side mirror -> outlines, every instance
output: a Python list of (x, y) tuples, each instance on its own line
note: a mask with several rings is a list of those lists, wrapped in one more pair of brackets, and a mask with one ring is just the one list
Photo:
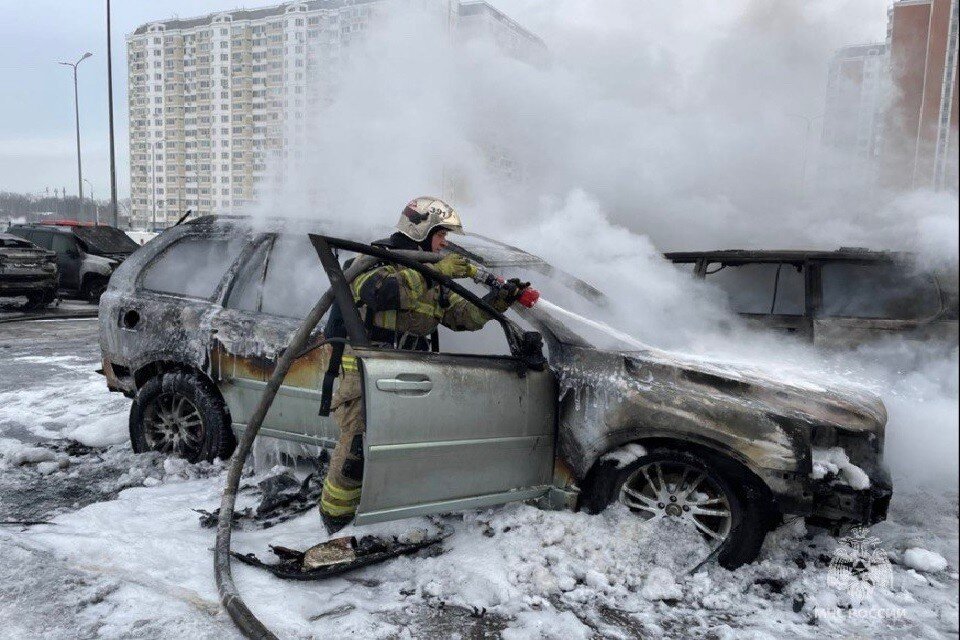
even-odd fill
[(527, 331), (522, 334), (520, 345), (520, 356), (528, 367), (538, 371), (543, 370), (546, 365), (546, 360), (543, 354), (543, 341), (542, 336), (539, 332), (533, 331)]

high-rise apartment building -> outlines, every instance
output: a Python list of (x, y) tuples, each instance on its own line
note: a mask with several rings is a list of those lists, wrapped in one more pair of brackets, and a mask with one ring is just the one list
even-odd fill
[(829, 65), (822, 138), (825, 155), (823, 162), (826, 170), (821, 172), (828, 180), (831, 176), (842, 175), (847, 183), (860, 187), (866, 182), (872, 181), (880, 145), (883, 114), (888, 85), (888, 56), (885, 42), (844, 47), (836, 52)]
[(484, 1), (444, 0), (308, 0), (249, 10), (236, 10), (187, 19), (175, 19), (144, 24), (127, 37), (129, 84), (131, 190), (131, 225), (138, 227), (165, 227), (191, 208), (196, 214), (227, 213), (256, 199), (262, 190), (271, 188), (268, 167), (283, 164), (295, 141), (303, 135), (309, 110), (331, 97), (339, 64), (348, 55), (352, 44), (363, 38), (375, 13), (390, 4), (434, 13), (457, 35), (488, 34), (515, 55), (533, 58), (545, 49), (541, 41)]
[(916, 188), (957, 189), (958, 175), (958, 101), (956, 81), (957, 63), (958, 0), (898, 0), (889, 10), (887, 45), (889, 50), (891, 93), (884, 123), (882, 157), (882, 179), (885, 185), (897, 188)]

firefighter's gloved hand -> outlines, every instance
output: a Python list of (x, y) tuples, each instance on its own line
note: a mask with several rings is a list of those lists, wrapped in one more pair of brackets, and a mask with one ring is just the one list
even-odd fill
[(516, 278), (511, 278), (505, 282), (497, 291), (492, 292), (485, 297), (494, 309), (502, 313), (508, 310), (513, 303), (517, 300), (524, 290), (530, 286), (530, 282), (523, 282)]
[(450, 253), (432, 266), (434, 270), (443, 275), (453, 278), (471, 278), (475, 276), (477, 272), (476, 266), (471, 263), (463, 256), (455, 253)]

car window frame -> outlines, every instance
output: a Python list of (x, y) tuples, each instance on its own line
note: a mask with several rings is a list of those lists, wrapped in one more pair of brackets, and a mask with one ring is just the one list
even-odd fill
[[(792, 314), (771, 312), (759, 313), (734, 311), (737, 315), (748, 318), (808, 319), (813, 317), (812, 284), (811, 261), (807, 259), (801, 260), (767, 259), (744, 259), (724, 260), (720, 258), (709, 258), (705, 256), (696, 259), (695, 276), (707, 282), (708, 269), (711, 264), (718, 263), (728, 267), (739, 267), (754, 264), (765, 264), (778, 265), (779, 269), (785, 266), (794, 267), (798, 265), (802, 268), (803, 288), (803, 311), (799, 314)], [(774, 309), (777, 301), (777, 289), (775, 286), (770, 304)]]
[[(317, 234), (308, 234), (316, 244), (315, 238), (321, 239), (333, 249), (368, 255), (411, 268), (425, 276), (441, 282), (446, 287), (480, 308), (500, 324), (509, 350), (509, 354), (465, 354), (409, 350), (409, 356), (414, 357), (458, 356), (475, 358), (504, 359), (519, 363), (523, 361), (519, 350), (518, 337), (523, 335), (523, 329), (495, 309), (487, 302), (449, 277), (437, 273), (423, 264), (402, 256), (390, 255), (390, 250), (338, 238), (334, 238)], [(342, 287), (339, 295), (346, 295), (353, 301), (352, 292), (343, 275), (343, 268), (337, 260), (336, 271), (328, 268), (327, 272), (332, 288)], [(365, 344), (359, 346), (366, 350), (392, 352), (398, 351), (389, 347), (376, 347), (371, 345), (364, 326), (360, 322)], [(353, 309), (359, 319), (359, 310), (354, 302)]]
[(866, 260), (862, 259), (836, 260), (820, 259), (811, 261), (815, 266), (816, 272), (815, 307), (813, 311), (813, 317), (820, 321), (831, 320), (870, 322), (893, 322), (905, 324), (921, 324), (932, 321), (944, 314), (945, 308), (944, 294), (939, 279), (935, 273), (921, 271), (920, 274), (929, 278), (937, 294), (938, 308), (936, 312), (929, 315), (905, 318), (871, 317), (847, 315), (823, 315), (823, 267), (828, 264), (848, 264), (870, 266), (891, 266), (902, 270), (906, 265), (896, 260)]
[[(32, 236), (29, 240), (39, 247), (52, 252), (52, 239), (54, 232), (50, 230), (33, 228), (29, 230)], [(50, 243), (46, 246), (40, 242), (38, 242), (41, 238), (46, 239)]]
[[(226, 275), (232, 275), (229, 282), (225, 283), (222, 294), (218, 300), (222, 307), (240, 313), (254, 314), (258, 315), (262, 313), (261, 308), (262, 304), (263, 286), (269, 260), (277, 234), (258, 234), (245, 246), (238, 257), (238, 261), (233, 264)], [(256, 310), (245, 310), (229, 306), (229, 301), (239, 279), (240, 274), (249, 260), (253, 259), (256, 253), (264, 244), (268, 244), (267, 253), (260, 276), (261, 285)], [(270, 314), (264, 314), (272, 318), (277, 316)]]
[[(265, 288), (267, 274), (269, 274), (270, 262), (273, 255), (273, 251), (282, 236), (295, 236), (301, 234), (310, 241), (310, 237), (317, 235), (306, 232), (296, 232), (278, 231), (264, 234), (271, 237), (271, 243), (264, 265), (263, 278), (262, 282)], [(262, 306), (263, 298), (263, 292), (261, 292), (260, 305), (256, 313), (272, 319), (298, 323), (303, 321), (306, 316), (301, 317), (281, 315), (264, 311)], [(329, 279), (329, 272), (327, 276)]]
[[(188, 232), (182, 235), (171, 242), (144, 264), (137, 274), (134, 283), (134, 290), (143, 293), (175, 299), (183, 299), (222, 305), (226, 288), (236, 276), (240, 262), (249, 256), (250, 247), (255, 244), (255, 237), (250, 237), (249, 233), (239, 232), (235, 229), (226, 229), (211, 231), (207, 229)], [(213, 291), (210, 297), (199, 297), (186, 294), (160, 291), (148, 288), (143, 285), (143, 280), (147, 271), (171, 249), (183, 242), (192, 239), (213, 240), (222, 238), (228, 240), (235, 238), (244, 244), (234, 261), (229, 265)]]
[[(50, 250), (60, 255), (61, 253), (66, 256), (70, 248), (76, 250), (80, 255), (74, 259), (81, 259), (83, 251), (78, 239), (71, 233), (53, 232), (51, 235), (51, 243)], [(72, 243), (72, 247), (68, 247), (67, 251), (61, 251), (52, 247), (58, 237), (67, 238), (67, 242)]]

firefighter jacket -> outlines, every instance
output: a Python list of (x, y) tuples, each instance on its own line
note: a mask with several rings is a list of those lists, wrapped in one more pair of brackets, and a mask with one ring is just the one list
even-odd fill
[(363, 273), (354, 280), (351, 287), (354, 299), (375, 342), (394, 344), (400, 348), (412, 348), (404, 343), (411, 338), (418, 339), (427, 337), (441, 324), (455, 331), (475, 331), (481, 329), (490, 318), (488, 314), (461, 296), (441, 286), (435, 281), (410, 268), (390, 264), (380, 266)]

